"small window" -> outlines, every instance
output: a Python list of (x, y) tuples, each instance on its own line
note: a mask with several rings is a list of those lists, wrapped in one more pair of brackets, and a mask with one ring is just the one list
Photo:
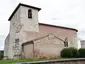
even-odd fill
[(19, 39), (15, 39), (15, 43), (18, 44), (19, 44)]
[(28, 18), (32, 18), (32, 10), (30, 8), (28, 11)]
[(68, 40), (66, 36), (64, 43), (64, 46), (67, 47), (68, 47)]

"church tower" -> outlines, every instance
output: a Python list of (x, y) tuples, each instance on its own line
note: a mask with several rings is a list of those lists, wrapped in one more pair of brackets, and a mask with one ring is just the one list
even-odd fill
[[(8, 56), (8, 58), (18, 58), (20, 56), (22, 49), (21, 51), (21, 47), (22, 43), (26, 41), (25, 36), (25, 32), (31, 31), (34, 32), (39, 32), (38, 17), (38, 11), (42, 10), (41, 9), (36, 7), (24, 4), (20, 3), (16, 8), (9, 18), (8, 20), (10, 21), (10, 30), (9, 37), (6, 38), (5, 42), (5, 44), (8, 40), (9, 44), (8, 48), (4, 48), (8, 50), (8, 54), (6, 55), (5, 53), (5, 56)], [(9, 39), (9, 40), (6, 39), (10, 38)]]
[[(25, 30), (25, 31), (35, 31), (35, 32), (38, 32), (40, 30), (38, 29), (38, 11), (42, 10), (41, 9), (33, 6), (29, 6), (29, 5), (21, 4), (21, 2), (14, 11), (8, 20), (11, 21), (13, 24), (16, 24), (17, 27), (16, 28), (18, 28), (16, 31), (17, 33), (19, 30), (18, 29), (23, 26), (23, 30)], [(19, 27), (19, 28), (18, 28)]]

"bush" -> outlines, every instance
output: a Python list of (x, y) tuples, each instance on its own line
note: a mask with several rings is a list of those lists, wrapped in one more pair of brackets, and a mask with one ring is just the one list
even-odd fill
[(74, 58), (78, 57), (78, 50), (75, 48), (71, 47), (69, 48), (64, 48), (61, 52), (61, 57), (68, 58)]
[(61, 57), (68, 57), (69, 59), (70, 55), (70, 52), (68, 48), (64, 48), (61, 52)]
[(79, 52), (79, 57), (84, 58), (85, 58), (85, 48), (81, 48), (77, 51)]
[(71, 54), (73, 58), (77, 58), (79, 54), (77, 49), (72, 47), (68, 49), (71, 51)]
[(0, 60), (4, 58), (3, 57), (4, 52), (2, 51), (0, 51)]

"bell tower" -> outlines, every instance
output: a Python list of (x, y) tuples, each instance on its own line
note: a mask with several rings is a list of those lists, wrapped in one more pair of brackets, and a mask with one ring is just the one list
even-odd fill
[(25, 34), (27, 33), (24, 33), (30, 31), (35, 32), (39, 32), (38, 17), (38, 13), (41, 9), (36, 7), (24, 4), (20, 3), (16, 8), (11, 15), (8, 20), (10, 21), (10, 31), (8, 39), (9, 38), (8, 55), (5, 55), (9, 57), (7, 58), (15, 58), (13, 57), (18, 58), (19, 58), (19, 57), (21, 54), (21, 48), (22, 42), (23, 44), (26, 40), (26, 35)]
[[(38, 23), (38, 11), (42, 10), (41, 9), (36, 7), (24, 4), (20, 3), (14, 11), (8, 20), (10, 21), (14, 24), (15, 22), (16, 24), (18, 29), (21, 28), (22, 26), (22, 30), (28, 31), (32, 31), (39, 32)], [(12, 22), (14, 21), (14, 23)], [(18, 21), (18, 25), (17, 23)], [(15, 16), (16, 16), (16, 17), (15, 18)], [(18, 27), (19, 27), (20, 28), (18, 28)], [(16, 29), (16, 31), (17, 31), (17, 30)], [(13, 20), (13, 19), (14, 19), (14, 20)]]
[(34, 6), (28, 7), (25, 5), (26, 6), (22, 6), (20, 7), (21, 11), (21, 23), (23, 26), (22, 30), (27, 31), (32, 31), (39, 32), (39, 29), (38, 26), (39, 28), (38, 23), (38, 12), (40, 9), (41, 8), (32, 7)]

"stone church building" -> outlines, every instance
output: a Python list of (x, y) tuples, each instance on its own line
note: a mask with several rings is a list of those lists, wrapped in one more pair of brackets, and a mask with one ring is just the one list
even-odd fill
[(59, 26), (52, 25), (40, 23), (38, 21), (38, 12), (42, 9), (40, 8), (39, 8), (32, 6), (20, 3), (16, 8), (11, 15), (8, 20), (10, 21), (10, 30), (8, 35), (5, 40), (4, 55), (4, 57), (11, 59), (18, 59), (23, 58), (21, 59), (26, 58), (26, 59), (31, 58), (31, 59), (34, 58), (56, 58), (60, 57), (60, 52), (63, 48), (68, 47), (76, 47), (77, 49), (77, 30), (73, 28), (71, 28)]

